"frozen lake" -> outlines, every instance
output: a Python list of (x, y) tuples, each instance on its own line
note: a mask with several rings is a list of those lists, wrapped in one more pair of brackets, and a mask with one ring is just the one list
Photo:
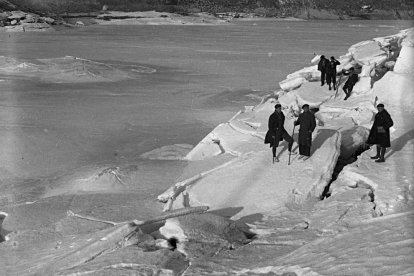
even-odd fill
[[(50, 33), (0, 33), (0, 56), (11, 57), (27, 61), (73, 56), (106, 64), (132, 71), (141, 68), (155, 69), (156, 73), (138, 72), (130, 79), (114, 82), (63, 83), (46, 82), (34, 77), (13, 76), (0, 73), (0, 180), (3, 187), (15, 183), (53, 183), (53, 179), (59, 175), (75, 172), (79, 168), (99, 164), (118, 166), (137, 164), (141, 175), (136, 184), (144, 190), (148, 187), (157, 187), (154, 194), (172, 185), (185, 165), (183, 161), (152, 161), (139, 157), (143, 153), (166, 145), (179, 144), (195, 145), (216, 125), (229, 119), (233, 114), (244, 106), (257, 104), (262, 96), (278, 89), (278, 83), (288, 74), (308, 65), (314, 53), (338, 56), (346, 53), (349, 46), (360, 41), (396, 33), (401, 29), (411, 27), (413, 22), (403, 21), (326, 21), (294, 22), (267, 20), (263, 21), (243, 21), (232, 25), (204, 26), (93, 26)], [(8, 203), (4, 198), (0, 202)]]

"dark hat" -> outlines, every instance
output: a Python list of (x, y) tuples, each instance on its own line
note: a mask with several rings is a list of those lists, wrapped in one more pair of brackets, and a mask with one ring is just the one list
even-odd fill
[(275, 109), (280, 108), (281, 108), (281, 104), (276, 104), (275, 107)]
[(323, 59), (326, 57), (323, 55), (322, 54), (320, 58)]
[(378, 107), (384, 107), (384, 104), (381, 103), (376, 106)]
[(355, 69), (356, 68), (352, 67), (348, 70), (354, 71)]
[(305, 107), (309, 107), (309, 105), (308, 104), (304, 104), (302, 107), (303, 110)]
[(334, 56), (331, 56), (331, 59), (335, 59)]

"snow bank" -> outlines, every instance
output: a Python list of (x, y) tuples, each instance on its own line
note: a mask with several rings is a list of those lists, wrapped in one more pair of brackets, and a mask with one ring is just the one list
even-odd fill
[[(239, 208), (232, 218), (244, 216), (256, 213), (266, 213), (280, 211), (289, 206), (300, 205), (309, 197), (319, 197), (329, 181), (339, 154), (340, 140), (340, 135), (336, 130), (317, 128), (313, 138), (313, 156), (306, 162), (300, 161), (296, 155), (292, 156), (292, 164), (287, 167), (288, 155), (285, 142), (278, 149), (280, 163), (272, 164), (271, 148), (263, 143), (265, 134), (268, 128), (267, 123), (269, 115), (274, 111), (275, 99), (270, 99), (252, 109), (248, 109), (235, 115), (229, 122), (219, 125), (209, 134), (186, 156), (187, 161), (198, 162), (217, 159), (226, 156), (233, 156), (231, 160), (225, 163), (218, 163), (216, 167), (203, 171), (198, 170), (198, 174), (189, 175), (183, 180), (157, 198), (162, 201), (168, 201), (165, 209), (187, 206), (207, 205), (214, 210), (221, 210), (227, 208)], [(286, 121), (285, 126), (287, 130), (291, 131), (293, 126), (292, 115), (285, 106)], [(184, 195), (180, 192), (185, 191)]]
[(406, 261), (411, 259), (413, 253), (413, 232), (412, 230), (414, 217), (412, 213), (404, 213), (398, 215), (366, 220), (357, 227), (351, 228), (348, 232), (342, 233), (333, 237), (322, 237), (284, 256), (262, 264), (269, 265), (272, 263), (276, 263), (281, 266), (287, 266), (296, 265), (300, 267), (305, 267), (310, 270), (321, 275), (411, 275), (414, 273), (412, 261)]
[(412, 165), (414, 160), (414, 149), (413, 145), (414, 135), (413, 109), (414, 99), (414, 76), (411, 71), (413, 67), (413, 59), (408, 59), (407, 53), (412, 53), (414, 47), (410, 46), (403, 46), (401, 52), (402, 56), (397, 59), (395, 67), (402, 70), (389, 71), (379, 80), (374, 84), (373, 88), (370, 92), (373, 106), (379, 103), (384, 103), (386, 109), (391, 115), (394, 121), (394, 125), (391, 131), (391, 147), (387, 150), (385, 163), (375, 163), (369, 158), (376, 153), (375, 145), (369, 153), (364, 153), (355, 163), (344, 168), (337, 180), (331, 185), (332, 194), (339, 193), (344, 190), (361, 186), (367, 187), (373, 191), (375, 195), (376, 211), (380, 214), (386, 214), (393, 213), (413, 205), (413, 197), (414, 169)]
[(403, 46), (401, 50), (398, 58), (396, 63), (394, 67), (394, 72), (399, 73), (414, 74), (414, 64), (410, 61), (414, 60), (414, 47), (404, 46)]
[[(348, 101), (343, 100), (344, 94), (341, 88), (337, 91), (329, 89), (312, 80), (317, 79), (317, 66), (307, 67), (291, 74), (281, 84), (284, 90), (277, 100), (271, 98), (255, 107), (241, 111), (228, 121), (218, 126), (187, 154), (186, 159), (192, 162), (207, 162), (217, 165), (203, 171), (202, 166), (198, 168), (196, 174), (187, 173), (185, 178), (157, 198), (166, 203), (165, 210), (187, 206), (207, 205), (214, 210), (222, 210), (232, 208), (239, 208), (232, 216), (236, 218), (256, 213), (273, 213), (282, 211), (288, 206), (301, 205), (307, 198), (320, 196), (330, 179), (339, 154), (346, 159), (351, 158), (366, 140), (375, 112), (375, 104), (379, 101), (384, 102), (397, 122), (409, 117), (407, 113), (396, 114), (401, 105), (409, 105), (413, 103), (409, 97), (402, 100), (402, 92), (413, 88), (412, 76), (406, 73), (400, 75), (390, 71), (378, 80), (376, 71), (380, 65), (393, 59), (383, 49), (383, 45), (394, 44), (411, 33), (407, 31), (390, 37), (362, 42), (351, 46), (349, 52), (340, 58), (344, 67), (357, 65), (361, 68), (360, 79)], [(289, 133), (292, 129), (292, 120), (302, 105), (306, 103), (320, 111), (316, 114), (319, 124), (313, 135), (312, 157), (304, 162), (293, 156), (291, 165), (287, 166), (288, 156), (285, 142), (278, 147), (280, 163), (272, 164), (270, 148), (263, 141), (267, 128), (268, 117), (273, 111), (275, 102), (281, 103), (286, 117), (285, 126)], [(332, 194), (354, 187), (362, 186), (374, 190), (376, 207), (390, 205), (392, 200), (386, 194), (399, 198), (396, 188), (397, 182), (384, 188), (378, 178), (383, 174), (390, 176), (390, 170), (385, 170), (377, 163), (373, 163), (365, 154), (355, 165), (346, 167), (332, 187)], [(403, 66), (410, 68), (411, 63), (401, 57), (395, 64), (396, 68)], [(388, 97), (391, 90), (401, 91), (393, 93), (393, 97)], [(404, 58), (411, 49), (402, 51)], [(343, 85), (345, 77), (339, 85)], [(390, 164), (393, 169), (398, 169)]]

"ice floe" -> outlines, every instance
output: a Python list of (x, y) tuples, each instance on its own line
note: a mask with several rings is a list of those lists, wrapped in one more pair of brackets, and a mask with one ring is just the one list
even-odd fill
[[(315, 66), (308, 67), (288, 75), (286, 81), (281, 83), (282, 89), (284, 84), (291, 84), (283, 90), (291, 92), (281, 94), (277, 101), (283, 105), (287, 118), (285, 125), (288, 131), (292, 130), (292, 119), (300, 106), (306, 103), (319, 110), (317, 117), (320, 125), (313, 134), (313, 153), (310, 161), (302, 162), (294, 158), (291, 166), (286, 166), (287, 151), (281, 146), (281, 163), (274, 166), (269, 159), (269, 150), (262, 142), (267, 126), (267, 120), (273, 109), (276, 99), (270, 99), (249, 110), (241, 111), (226, 123), (219, 125), (198, 144), (185, 158), (191, 161), (210, 159), (226, 154), (234, 155), (234, 160), (211, 173), (188, 177), (187, 185), (177, 184), (189, 199), (188, 205), (208, 205), (213, 209), (217, 209), (238, 206), (243, 208), (236, 217), (257, 212), (266, 212), (278, 210), (293, 204), (299, 204), (310, 196), (320, 196), (331, 175), (337, 159), (340, 154), (345, 158), (350, 158), (366, 140), (369, 128), (375, 113), (375, 104), (380, 96), (379, 92), (384, 83), (407, 83), (406, 79), (392, 79), (393, 72), (386, 73), (384, 77), (375, 83), (375, 70), (388, 60), (388, 56), (382, 48), (407, 36), (411, 32), (403, 31), (397, 35), (375, 40), (364, 41), (351, 46), (348, 53), (341, 57), (342, 67), (357, 66), (361, 69), (360, 78), (349, 101), (343, 101), (343, 91), (328, 90), (315, 81), (318, 72)], [(179, 193), (173, 193), (173, 203), (169, 201), (168, 208), (182, 207), (183, 201)], [(158, 197), (166, 202), (172, 194), (167, 192)], [(362, 177), (352, 183), (363, 181), (371, 183), (376, 182)], [(393, 112), (392, 103), (387, 102), (393, 115), (398, 121), (398, 115)], [(410, 83), (399, 90), (412, 89), (413, 85)], [(339, 178), (338, 183), (345, 172), (350, 169), (346, 168)], [(348, 185), (351, 180), (356, 178), (346, 177)], [(371, 168), (371, 173), (377, 175), (375, 168)], [(402, 60), (407, 61), (404, 49)], [(394, 94), (393, 99), (402, 97)], [(396, 61), (397, 68), (402, 61)], [(392, 90), (399, 88), (394, 84)], [(390, 87), (382, 90), (389, 91)], [(407, 103), (411, 103), (408, 96)]]

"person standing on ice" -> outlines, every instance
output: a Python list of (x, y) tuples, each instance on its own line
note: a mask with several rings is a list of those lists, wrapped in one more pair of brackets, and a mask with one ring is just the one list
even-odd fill
[(330, 59), (329, 64), (329, 66), (327, 66), (326, 77), (326, 81), (329, 87), (329, 90), (331, 90), (331, 83), (332, 81), (334, 91), (336, 88), (336, 79), (337, 71), (336, 66), (340, 65), (340, 62), (337, 60), (332, 56)]
[(303, 111), (298, 118), (294, 123), (295, 126), (300, 125), (298, 144), (299, 144), (299, 155), (300, 153), (299, 159), (303, 157), (306, 161), (310, 156), (311, 145), (312, 139), (312, 133), (316, 126), (316, 122), (314, 114), (309, 110), (309, 105), (305, 103), (302, 107)]
[(355, 71), (354, 67), (352, 67), (348, 70), (350, 71), (342, 70), (342, 73), (345, 75), (349, 75), (349, 76), (343, 87), (343, 91), (345, 92), (346, 96), (343, 100), (347, 100), (350, 96), (354, 86), (359, 79), (358, 74), (355, 73)]
[(376, 159), (375, 162), (385, 162), (385, 157), (386, 148), (391, 146), (390, 139), (390, 129), (393, 125), (393, 121), (390, 115), (384, 108), (384, 104), (378, 104), (377, 106), (378, 112), (375, 116), (374, 122), (369, 134), (368, 139), (366, 143), (370, 145), (376, 144), (377, 153), (376, 156), (371, 157), (371, 159)]
[(329, 60), (324, 57), (326, 56), (322, 55), (321, 56), (318, 65), (317, 69), (320, 71), (321, 71), (321, 85), (322, 87), (325, 83), (325, 81), (327, 70), (328, 65), (329, 67)]
[(284, 140), (288, 142), (288, 151), (292, 154), (296, 154), (296, 152), (292, 152), (293, 139), (287, 132), (284, 127), (285, 117), (282, 111), (280, 104), (276, 104), (274, 113), (271, 114), (269, 118), (268, 125), (269, 130), (266, 134), (264, 144), (270, 144), (270, 148), (272, 146), (273, 162), (280, 162), (276, 155), (276, 149), (278, 146), (280, 141)]

